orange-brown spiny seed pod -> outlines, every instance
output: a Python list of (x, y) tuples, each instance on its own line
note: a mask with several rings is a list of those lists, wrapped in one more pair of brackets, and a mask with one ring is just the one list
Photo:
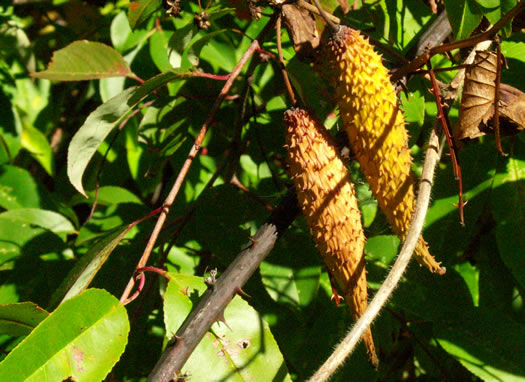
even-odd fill
[[(326, 64), (327, 73), (335, 89), (335, 95), (350, 143), (370, 186), (371, 190), (396, 234), (404, 239), (407, 234), (415, 208), (414, 178), (411, 173), (412, 158), (408, 144), (408, 136), (405, 126), (404, 116), (398, 105), (396, 93), (387, 70), (383, 64), (380, 56), (359, 32), (342, 25), (337, 33), (331, 36), (323, 51), (321, 65)], [(421, 236), (417, 244), (415, 254), (419, 263), (426, 266), (430, 271), (443, 274), (445, 271), (429, 252), (427, 244)]]
[[(367, 307), (367, 287), (364, 252), (365, 238), (361, 221), (361, 216), (353, 186), (349, 178), (348, 171), (338, 153), (332, 137), (319, 120), (303, 109), (296, 108), (287, 111), (284, 116), (284, 121), (287, 128), (286, 141), (288, 152), (289, 173), (294, 182), (299, 202), (316, 245), (330, 273), (334, 278), (346, 301), (352, 314), (357, 321)], [(378, 360), (375, 351), (371, 332), (369, 328), (363, 337), (371, 363), (377, 366)]]

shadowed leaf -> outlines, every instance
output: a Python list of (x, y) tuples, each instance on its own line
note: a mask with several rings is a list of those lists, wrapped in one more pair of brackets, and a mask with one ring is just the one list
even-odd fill
[(21, 303), (17, 303), (4, 305), (0, 305), (0, 333), (12, 336), (23, 336), (27, 335), (43, 320), (49, 315), (49, 313), (32, 302), (25, 302)]
[(97, 273), (104, 264), (111, 253), (119, 243), (129, 230), (130, 226), (124, 226), (116, 229), (107, 234), (96, 242), (90, 249), (77, 263), (53, 295), (50, 304), (52, 308), (79, 294), (87, 288)]

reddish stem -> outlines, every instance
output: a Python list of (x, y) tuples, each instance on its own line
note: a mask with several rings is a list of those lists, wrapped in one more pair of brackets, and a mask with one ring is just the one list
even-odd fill
[[(189, 170), (194, 159), (197, 155), (200, 149), (208, 128), (214, 119), (217, 111), (230, 90), (235, 80), (240, 74), (242, 69), (259, 46), (258, 40), (254, 40), (237, 65), (232, 72), (218, 96), (209, 114), (208, 118), (202, 127), (194, 143), (182, 168), (177, 177), (173, 186), (164, 203), (162, 212), (159, 217), (141, 258), (138, 263), (136, 268), (143, 268), (147, 262), (165, 221), (170, 208), (174, 201)], [(135, 279), (131, 277), (120, 299), (121, 302), (125, 303), (135, 284)]]
[(494, 124), (496, 141), (496, 145), (498, 150), (502, 156), (506, 156), (502, 148), (501, 141), (499, 121), (499, 95), (501, 79), (501, 61), (502, 63), (501, 47), (499, 41), (496, 41), (497, 53), (496, 75), (495, 88), (494, 111)]
[(294, 92), (286, 71), (282, 52), (281, 33), (281, 14), (280, 12), (276, 21), (276, 29), (277, 47), (278, 51), (279, 63), (287, 91), (293, 105), (296, 105), (297, 100), (296, 100)]
[(464, 209), (462, 177), (461, 169), (457, 155), (457, 151), (448, 120), (443, 110), (441, 94), (434, 72), (431, 67), (430, 60), (428, 60), (427, 65), (429, 70), (428, 71), (431, 79), (432, 87), (435, 98), (438, 111), (437, 117), (441, 122), (443, 129), (449, 148), (450, 155), (453, 167), (453, 170), (455, 178), (458, 182), (458, 206), (460, 217), (460, 224), (464, 227)]

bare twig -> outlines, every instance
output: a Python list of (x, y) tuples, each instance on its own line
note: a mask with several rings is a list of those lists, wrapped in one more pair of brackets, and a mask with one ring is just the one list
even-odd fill
[(324, 10), (319, 2), (319, 0), (313, 0), (314, 3), (319, 12), (320, 16), (322, 17), (329, 27), (333, 33), (335, 33), (341, 28), (337, 24), (333, 22), (331, 17), (329, 17), (329, 14)]
[(246, 249), (242, 251), (219, 278), (213, 288), (209, 288), (204, 294), (202, 299), (170, 342), (160, 359), (148, 378), (149, 382), (167, 382), (176, 379), (177, 375), (190, 355), (214, 322), (218, 319), (230, 301), (251, 276), (273, 247), (276, 241), (296, 217), (299, 212), (294, 191), (290, 190), (285, 198), (274, 211), (266, 223), (258, 231)]
[[(297, 3), (298, 6), (318, 15), (322, 15), (321, 14), (319, 10), (316, 6), (309, 3), (304, 0), (298, 0)], [(341, 19), (331, 14), (325, 12), (325, 16), (327, 20), (328, 18), (332, 23), (339, 24), (341, 23)]]
[(507, 13), (491, 28), (485, 32), (479, 34), (463, 40), (433, 47), (429, 49), (424, 49), (422, 53), (408, 64), (401, 68), (392, 75), (392, 81), (394, 82), (423, 66), (433, 55), (440, 53), (448, 52), (455, 49), (470, 47), (484, 41), (492, 39), (505, 24), (522, 11), (525, 3), (525, 1), (521, 1), (511, 10)]
[(420, 184), (415, 213), (406, 239), (399, 255), (390, 272), (379, 290), (366, 310), (328, 359), (314, 375), (308, 380), (311, 382), (318, 382), (325, 381), (342, 365), (344, 361), (353, 350), (365, 331), (371, 324), (387, 301), (398, 284), (411, 258), (422, 230), (423, 225), (430, 198), (435, 166), (438, 160), (439, 145), (439, 141), (435, 131), (436, 125), (435, 125), (431, 135), (426, 153), (424, 166)]
[[(163, 205), (163, 210), (159, 217), (142, 256), (137, 265), (137, 269), (145, 266), (153, 249), (159, 234), (165, 221), (170, 208), (173, 203), (194, 159), (198, 153), (207, 131), (214, 119), (215, 115), (224, 99), (228, 93), (235, 80), (239, 75), (242, 69), (259, 46), (258, 40), (254, 40), (237, 65), (232, 72), (218, 96), (211, 110), (207, 119), (203, 125), (174, 184)], [(134, 276), (129, 281), (121, 297), (120, 301), (125, 304), (135, 284)]]
[(494, 118), (493, 116), (496, 141), (496, 145), (498, 150), (502, 156), (506, 156), (501, 145), (501, 141), (499, 121), (499, 96), (501, 80), (501, 65), (502, 61), (501, 48), (498, 38), (496, 42), (497, 52), (496, 77), (495, 86), (494, 111)]
[(281, 22), (282, 16), (281, 12), (278, 16), (276, 23), (276, 34), (279, 63), (280, 67), (287, 91), (293, 105), (296, 105), (296, 100), (291, 83), (290, 83), (287, 72), (285, 67), (282, 50), (281, 35)]
[(446, 113), (444, 111), (442, 100), (441, 91), (438, 86), (436, 79), (429, 60), (427, 64), (431, 80), (432, 88), (436, 102), (438, 112), (437, 113), (437, 118), (441, 123), (448, 145), (455, 178), (458, 182), (458, 206), (460, 218), (460, 222), (463, 227), (465, 225), (464, 218), (463, 186), (461, 168), (457, 154), (457, 149)]

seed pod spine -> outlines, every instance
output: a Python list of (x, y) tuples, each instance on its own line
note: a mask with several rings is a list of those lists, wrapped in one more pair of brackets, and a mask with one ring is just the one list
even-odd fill
[[(304, 109), (296, 108), (285, 112), (284, 121), (287, 129), (286, 138), (288, 154), (289, 173), (295, 184), (298, 200), (315, 243), (329, 271), (343, 295), (353, 316), (357, 320), (367, 308), (367, 287), (364, 252), (365, 238), (361, 221), (361, 216), (353, 186), (349, 179), (348, 171), (338, 153), (332, 137), (317, 118)], [(363, 336), (370, 362), (376, 366), (378, 362), (375, 350), (370, 327)]]

